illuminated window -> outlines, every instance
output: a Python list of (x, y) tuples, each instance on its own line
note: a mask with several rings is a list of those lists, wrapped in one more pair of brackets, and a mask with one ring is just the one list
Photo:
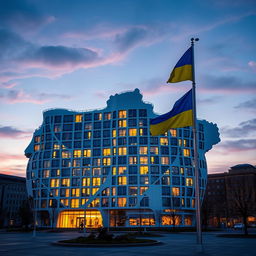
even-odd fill
[(82, 115), (80, 114), (76, 115), (75, 116), (75, 122), (82, 122)]
[(69, 206), (69, 199), (61, 199), (60, 202), (63, 206)]
[(91, 139), (91, 133), (92, 135), (91, 131), (87, 131), (85, 132), (84, 133), (84, 139)]
[(118, 117), (121, 118), (126, 118), (127, 116), (127, 112), (124, 110), (120, 110), (118, 113)]
[(96, 188), (92, 188), (92, 190), (90, 191), (92, 191), (91, 195), (95, 195), (99, 189), (98, 187)]
[(50, 170), (43, 170), (43, 177), (46, 178), (50, 177)]
[(92, 178), (92, 186), (100, 186), (101, 182), (101, 179), (99, 178)]
[(59, 151), (53, 151), (52, 154), (52, 158), (59, 158)]
[(103, 151), (103, 156), (107, 156), (111, 155), (111, 149), (109, 148), (104, 148)]
[(93, 165), (96, 166), (100, 166), (101, 164), (101, 159), (99, 158), (93, 158)]
[(72, 188), (71, 191), (71, 196), (74, 197), (79, 197), (80, 195), (80, 189), (78, 188)]
[(118, 176), (118, 185), (127, 185), (127, 177), (125, 176)]
[(163, 164), (168, 165), (169, 163), (169, 157), (161, 157), (161, 164)]
[(112, 175), (116, 175), (117, 173), (116, 167), (112, 167)]
[(120, 129), (118, 130), (119, 136), (126, 136), (126, 129)]
[(59, 179), (51, 179), (50, 183), (50, 187), (59, 187)]
[(111, 158), (103, 158), (102, 160), (102, 164), (106, 166), (107, 165), (111, 165)]
[(117, 203), (119, 208), (120, 207), (126, 207), (127, 199), (122, 197), (119, 197)]
[(71, 158), (71, 152), (67, 151), (62, 151), (62, 158)]
[(60, 145), (55, 143), (54, 142), (53, 149), (60, 149)]
[(148, 152), (148, 147), (139, 147), (139, 154), (147, 154)]
[(148, 164), (148, 157), (140, 157), (140, 164)]
[(136, 136), (137, 134), (137, 129), (132, 128), (130, 129), (129, 130), (129, 136)]
[(118, 127), (127, 127), (127, 123), (126, 120), (118, 120)]
[(193, 179), (191, 178), (186, 178), (186, 186), (193, 186)]
[(104, 113), (104, 120), (110, 120), (111, 118), (111, 113), (107, 112), (109, 113)]
[(36, 143), (40, 143), (41, 138), (39, 137), (41, 136), (35, 136), (34, 139), (35, 144)]
[(90, 188), (82, 188), (81, 191), (81, 195), (82, 197), (86, 197), (91, 195), (90, 190)]
[(38, 144), (39, 145), (34, 145), (34, 151), (39, 151), (40, 149), (40, 145)]
[(74, 150), (73, 155), (74, 158), (78, 158), (81, 157), (81, 150)]
[(186, 156), (190, 156), (190, 149), (183, 149), (183, 155)]
[(90, 205), (92, 207), (99, 207), (100, 203), (100, 202), (99, 198), (95, 198), (97, 199), (94, 199)]
[(185, 139), (183, 141), (183, 146), (185, 147), (189, 147), (189, 140)]
[(148, 174), (148, 166), (140, 166), (140, 174), (143, 175)]
[(66, 178), (65, 178), (61, 180), (61, 185), (65, 187), (69, 187), (70, 185), (70, 179)]
[(172, 195), (175, 196), (179, 196), (180, 195), (180, 191), (179, 187), (172, 187)]
[(123, 166), (119, 166), (121, 167), (118, 167), (118, 174), (120, 175), (125, 174), (127, 167)]
[(178, 142), (179, 146), (182, 146), (182, 139), (179, 139)]
[(177, 130), (175, 129), (170, 129), (170, 132), (172, 137), (176, 137), (177, 135)]
[(168, 138), (166, 138), (162, 137), (161, 139), (160, 137), (160, 145), (168, 145)]
[(69, 195), (70, 189), (66, 189), (62, 188), (60, 190), (60, 196), (63, 197), (69, 197)]
[(140, 184), (144, 185), (148, 185), (149, 183), (149, 177), (147, 176), (140, 176)]
[(119, 147), (118, 150), (118, 155), (126, 155), (127, 153), (127, 148), (125, 147)]
[(73, 167), (80, 167), (81, 165), (81, 160), (79, 159), (73, 159)]
[(112, 131), (112, 137), (116, 137), (116, 130), (114, 128)]
[(150, 154), (154, 154), (158, 155), (159, 151), (158, 147), (152, 146), (150, 148)]
[(82, 181), (82, 186), (90, 186), (90, 178), (83, 178)]
[(91, 157), (91, 149), (85, 149), (83, 155), (84, 153), (84, 157)]
[(79, 206), (79, 199), (71, 199), (71, 208), (78, 208)]
[(140, 189), (140, 195), (143, 195), (146, 191), (148, 188), (147, 186), (141, 186)]
[(137, 164), (137, 157), (133, 156), (131, 157), (129, 157), (129, 164)]
[(116, 139), (112, 139), (112, 145), (115, 146), (116, 146)]
[(183, 176), (184, 172), (184, 168), (182, 167), (180, 167), (180, 172)]

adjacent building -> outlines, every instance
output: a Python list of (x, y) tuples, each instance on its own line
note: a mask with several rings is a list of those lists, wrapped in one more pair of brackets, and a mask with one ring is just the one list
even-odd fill
[(21, 177), (15, 176), (10, 175), (0, 174), (0, 225), (1, 227), (12, 226), (16, 226), (21, 224), (21, 220), (19, 212), (19, 210), (21, 206), (27, 198), (26, 183), (26, 179)]
[(228, 172), (212, 174), (208, 174), (208, 182), (203, 207), (204, 224), (206, 225), (218, 227), (232, 227), (234, 223), (243, 222), (243, 216), (247, 218), (248, 225), (252, 224), (256, 224), (256, 167), (249, 164), (240, 164), (230, 168)]
[[(161, 136), (150, 136), (149, 127), (149, 119), (157, 116), (153, 111), (153, 105), (142, 101), (140, 90), (136, 89), (131, 92), (127, 92), (110, 96), (106, 108), (99, 110), (80, 112), (63, 109), (53, 109), (43, 112), (43, 123), (34, 133), (32, 140), (25, 151), (25, 155), (29, 158), (27, 169), (27, 186), (29, 195), (34, 198), (34, 210), (39, 226), (53, 226), (61, 228), (74, 228), (79, 227), (85, 223), (87, 228), (108, 227), (145, 227), (192, 226), (195, 222), (195, 180), (193, 164), (193, 140), (191, 127), (172, 129)], [(205, 153), (220, 141), (217, 126), (204, 120), (198, 120), (200, 180), (201, 201), (203, 197), (207, 181), (207, 168)]]

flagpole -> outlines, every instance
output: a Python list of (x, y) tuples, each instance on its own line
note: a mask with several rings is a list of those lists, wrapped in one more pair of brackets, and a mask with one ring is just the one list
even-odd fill
[(201, 220), (200, 191), (199, 175), (198, 160), (198, 147), (197, 124), (196, 103), (196, 86), (195, 79), (194, 50), (194, 41), (199, 41), (199, 39), (197, 38), (191, 38), (192, 56), (192, 94), (193, 114), (193, 137), (194, 153), (194, 157), (195, 177), (195, 198), (196, 218), (197, 239), (197, 244), (201, 246), (202, 246), (202, 237)]

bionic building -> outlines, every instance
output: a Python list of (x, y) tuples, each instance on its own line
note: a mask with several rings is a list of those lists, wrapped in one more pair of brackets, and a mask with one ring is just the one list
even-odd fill
[[(78, 112), (62, 109), (54, 109), (45, 111), (43, 117), (43, 123), (34, 133), (33, 139), (25, 151), (25, 155), (29, 158), (27, 169), (27, 184), (28, 192), (34, 199), (34, 210), (39, 226), (51, 226), (71, 228), (79, 227), (85, 223), (87, 228), (129, 226), (159, 227), (174, 225), (179, 226), (194, 226), (195, 200), (193, 158), (192, 131), (190, 127), (172, 129), (161, 136), (150, 136), (149, 129), (149, 120), (156, 116), (152, 105), (142, 101), (142, 96), (136, 88), (133, 92), (127, 92), (111, 96), (107, 102), (107, 107), (101, 110)], [(217, 125), (204, 121), (198, 121), (200, 178), (201, 200), (204, 194), (207, 176), (205, 153), (220, 141)]]

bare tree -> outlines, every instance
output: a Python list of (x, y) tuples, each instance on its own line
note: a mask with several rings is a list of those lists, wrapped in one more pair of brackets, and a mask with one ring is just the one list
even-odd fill
[(256, 203), (256, 192), (255, 188), (256, 184), (256, 180), (255, 176), (243, 175), (239, 176), (230, 176), (226, 181), (226, 183), (228, 190), (227, 200), (229, 205), (229, 210), (235, 218), (236, 217), (241, 217), (244, 225), (244, 234), (247, 235), (248, 233), (248, 223), (247, 221), (249, 216), (255, 215), (256, 206), (255, 201)]

